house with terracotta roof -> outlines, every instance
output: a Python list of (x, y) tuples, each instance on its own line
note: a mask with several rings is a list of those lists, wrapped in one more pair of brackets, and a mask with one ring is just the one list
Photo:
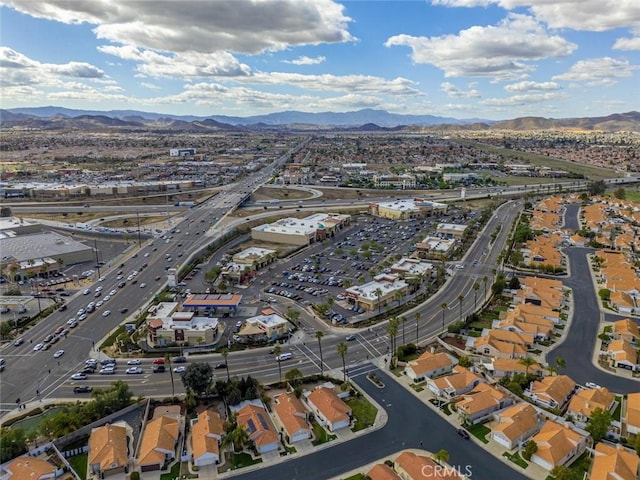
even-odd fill
[[(526, 334), (533, 335), (535, 342), (549, 340), (552, 334), (554, 325), (553, 322), (540, 318), (540, 322), (528, 322), (517, 318), (513, 316), (509, 316), (503, 320), (494, 320), (492, 323), (492, 329), (505, 330), (522, 334)], [(545, 326), (541, 322), (549, 322)]]
[(611, 411), (616, 406), (615, 395), (609, 391), (604, 387), (592, 388), (579, 389), (572, 397), (567, 408), (566, 416), (571, 418), (574, 423), (581, 428), (584, 428), (591, 415), (595, 409), (599, 408), (604, 411)]
[(495, 421), (492, 427), (491, 434), (491, 439), (497, 443), (511, 450), (523, 446), (528, 440), (533, 435), (539, 430), (542, 424), (544, 417), (532, 404), (522, 402), (495, 413), (494, 416)]
[(351, 423), (352, 410), (332, 389), (325, 386), (321, 386), (306, 394), (306, 401), (317, 422), (333, 432), (339, 429), (349, 427)]
[(454, 358), (443, 352), (437, 353), (433, 353), (426, 351), (416, 359), (408, 362), (404, 370), (405, 374), (415, 382), (420, 382), (426, 379), (450, 373), (457, 362)]
[(451, 468), (446, 469), (429, 457), (421, 455), (408, 451), (404, 451), (394, 460), (394, 467), (399, 477), (403, 480), (451, 480), (464, 478), (459, 475)]
[(506, 408), (514, 403), (512, 398), (493, 386), (483, 383), (479, 383), (472, 391), (462, 396), (462, 400), (455, 404), (457, 412), (460, 416), (463, 423), (470, 424), (480, 423), (490, 417), (496, 411)]
[(606, 351), (608, 356), (611, 360), (614, 367), (618, 367), (633, 371), (638, 370), (638, 354), (636, 348), (630, 343), (622, 339), (611, 340)]
[(588, 480), (637, 480), (638, 470), (640, 459), (636, 453), (624, 448), (620, 445), (615, 446), (599, 442), (593, 451), (593, 459), (589, 473)]
[(308, 412), (298, 397), (292, 391), (284, 394), (280, 395), (275, 398), (276, 402), (273, 408), (280, 422), (284, 428), (287, 438), (287, 443), (292, 443), (311, 438), (312, 434), (312, 430), (308, 422)]
[(495, 378), (501, 378), (505, 376), (513, 377), (516, 374), (531, 374), (541, 376), (543, 371), (541, 365), (537, 363), (532, 364), (528, 368), (519, 359), (495, 358), (488, 364), (484, 364)]
[(576, 383), (569, 377), (565, 375), (543, 377), (540, 381), (534, 381), (530, 384), (529, 388), (524, 391), (524, 396), (536, 404), (543, 407), (562, 410), (569, 400), (575, 391)]
[(526, 343), (529, 339), (533, 344), (533, 336), (527, 336), (526, 339), (521, 338), (521, 334), (515, 332), (503, 331), (504, 330), (485, 329), (482, 336), (475, 338), (470, 336), (467, 340), (466, 348), (480, 355), (496, 358), (524, 358), (527, 354), (528, 343)]
[(482, 377), (461, 366), (457, 365), (453, 370), (452, 374), (436, 378), (427, 380), (427, 387), (435, 396), (447, 399), (451, 399), (470, 391), (480, 383), (484, 381)]
[(255, 400), (253, 401), (246, 401), (232, 408), (235, 412), (238, 425), (244, 427), (247, 431), (249, 438), (253, 441), (257, 451), (262, 454), (265, 453), (275, 451), (279, 448), (279, 436), (271, 419), (266, 409), (260, 401)]
[(626, 425), (627, 432), (636, 435), (640, 435), (640, 393), (631, 393), (627, 395), (626, 404), (626, 412), (624, 418)]
[(616, 311), (621, 314), (630, 314), (634, 313), (635, 309), (635, 303), (631, 295), (625, 292), (621, 291), (614, 291), (610, 293), (609, 301), (609, 305)]
[(545, 469), (551, 471), (554, 467), (564, 465), (571, 461), (574, 457), (581, 455), (586, 448), (589, 436), (567, 426), (548, 419), (537, 434), (533, 436), (531, 440), (535, 442), (537, 446), (537, 450), (531, 457), (531, 461)]
[(626, 318), (612, 323), (612, 331), (609, 335), (615, 339), (621, 339), (632, 344), (640, 344), (640, 331), (637, 324), (630, 319)]
[(182, 430), (181, 417), (174, 415), (161, 415), (147, 422), (143, 433), (138, 452), (136, 462), (141, 472), (160, 470), (170, 461), (176, 457), (176, 449)]
[(367, 473), (366, 476), (371, 480), (402, 480), (400, 476), (389, 466), (383, 463), (379, 463), (374, 465)]
[(63, 470), (50, 463), (42, 458), (25, 455), (16, 458), (3, 466), (0, 478), (3, 480), (44, 480), (57, 478), (63, 475)]
[(194, 465), (198, 467), (208, 465), (220, 463), (220, 445), (224, 431), (224, 424), (218, 412), (212, 409), (209, 409), (201, 411), (196, 418), (191, 420), (191, 437)]
[(124, 422), (120, 422), (115, 424), (109, 424), (96, 428), (92, 429), (89, 439), (88, 464), (89, 473), (97, 475), (101, 478), (116, 474), (128, 473), (129, 469), (128, 438), (127, 431), (130, 427)]

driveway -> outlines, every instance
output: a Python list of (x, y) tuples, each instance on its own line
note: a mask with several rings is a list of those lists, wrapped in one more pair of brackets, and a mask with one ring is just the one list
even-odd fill
[(385, 388), (380, 389), (374, 386), (364, 375), (351, 379), (357, 386), (368, 393), (374, 400), (384, 407), (388, 415), (388, 423), (382, 428), (376, 431), (296, 459), (285, 461), (276, 465), (244, 474), (241, 478), (269, 480), (275, 478), (285, 479), (323, 480), (340, 475), (350, 470), (355, 469), (406, 448), (421, 448), (434, 452), (444, 448), (450, 455), (449, 463), (454, 466), (459, 466), (463, 472), (469, 464), (473, 480), (518, 480), (526, 478), (469, 440), (463, 440), (456, 434), (455, 429), (402, 387), (399, 383), (387, 376), (386, 372), (375, 370), (375, 375), (385, 383)]

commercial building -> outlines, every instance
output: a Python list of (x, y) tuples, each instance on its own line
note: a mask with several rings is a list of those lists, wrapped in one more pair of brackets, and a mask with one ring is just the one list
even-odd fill
[(369, 311), (380, 309), (394, 301), (400, 302), (408, 293), (409, 287), (408, 283), (400, 279), (398, 275), (392, 274), (381, 274), (374, 277), (373, 281), (364, 284), (359, 286), (351, 287), (345, 290), (345, 295), (349, 304), (357, 306)]
[(401, 174), (399, 175), (373, 175), (373, 181), (376, 188), (383, 188), (408, 189), (412, 189), (416, 187), (416, 180), (415, 176), (408, 174)]
[(147, 317), (147, 341), (150, 346), (185, 345), (205, 345), (214, 343), (218, 330), (219, 324), (217, 318), (195, 316), (193, 311), (178, 311), (179, 303), (161, 303), (156, 311)]
[(232, 262), (227, 263), (220, 275), (225, 280), (231, 283), (238, 284), (243, 284), (255, 277), (257, 270), (263, 268), (277, 259), (277, 251), (264, 248), (250, 247), (232, 256)]
[(399, 199), (394, 201), (371, 203), (369, 205), (369, 213), (376, 216), (397, 220), (413, 218), (430, 215), (446, 213), (447, 205), (418, 198), (412, 199)]
[(416, 244), (416, 251), (420, 255), (429, 258), (440, 259), (448, 257), (455, 247), (456, 241), (455, 239), (444, 239), (440, 237), (432, 236), (428, 236)]
[(446, 238), (461, 238), (464, 234), (467, 229), (467, 225), (460, 224), (444, 223), (439, 223), (436, 228), (436, 233), (445, 237)]
[(295, 218), (284, 218), (270, 224), (265, 224), (254, 227), (251, 231), (251, 235), (252, 239), (272, 243), (278, 243), (303, 246), (332, 237), (334, 233), (350, 223), (351, 216), (344, 214), (330, 214), (318, 213), (301, 219)]
[(241, 330), (237, 333), (240, 343), (254, 343), (274, 341), (287, 336), (289, 331), (289, 322), (271, 309), (265, 309), (257, 316), (247, 319), (243, 324)]
[(433, 264), (419, 259), (403, 257), (390, 267), (391, 273), (400, 275), (403, 279), (414, 278), (424, 278), (430, 275), (430, 274), (433, 269)]

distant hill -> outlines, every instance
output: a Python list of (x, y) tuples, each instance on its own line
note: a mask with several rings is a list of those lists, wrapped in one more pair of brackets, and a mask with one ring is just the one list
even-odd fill
[(198, 133), (232, 131), (302, 131), (323, 130), (375, 132), (394, 131), (438, 131), (502, 129), (509, 130), (540, 130), (625, 131), (640, 131), (640, 112), (618, 113), (602, 117), (592, 117), (557, 119), (538, 117), (523, 117), (496, 122), (479, 119), (462, 120), (428, 115), (398, 115), (381, 110), (367, 109), (344, 113), (336, 112), (309, 113), (297, 111), (288, 111), (249, 117), (212, 116), (206, 117), (170, 115), (129, 110), (115, 110), (106, 112), (75, 110), (52, 106), (48, 107), (19, 108), (0, 111), (0, 128), (17, 127), (50, 130), (142, 130), (162, 132), (189, 132)]

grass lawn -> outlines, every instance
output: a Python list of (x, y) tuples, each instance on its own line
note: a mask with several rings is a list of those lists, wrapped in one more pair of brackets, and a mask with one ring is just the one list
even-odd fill
[(452, 412), (451, 413), (451, 408), (449, 404), (445, 404), (442, 409), (443, 413), (445, 413), (445, 415), (450, 416)]
[(245, 467), (263, 462), (261, 458), (253, 459), (250, 454), (242, 452), (238, 453), (232, 452), (229, 459), (232, 469), (236, 469)]
[(180, 474), (180, 466), (181, 466), (180, 462), (177, 462), (172, 465), (171, 471), (164, 473), (163, 472), (160, 476), (160, 480), (174, 480), (175, 478), (179, 478)]
[(476, 424), (468, 427), (467, 429), (469, 433), (473, 435), (481, 441), (486, 444), (490, 441), (484, 437), (491, 431), (489, 428), (482, 424)]
[(508, 453), (510, 452), (504, 452), (502, 455), (518, 465), (523, 468), (527, 468), (528, 467), (528, 463), (516, 452), (513, 454)]
[(368, 477), (365, 475), (361, 473), (357, 473), (357, 474), (351, 476), (344, 479), (345, 480), (365, 480), (370, 477)]
[(346, 403), (351, 407), (354, 421), (354, 425), (351, 431), (356, 432), (369, 427), (373, 425), (377, 414), (377, 409), (367, 400), (363, 397), (351, 398), (346, 400)]
[(69, 463), (73, 469), (79, 476), (81, 480), (85, 480), (87, 471), (88, 453), (83, 453), (85, 454), (76, 455), (67, 459)]
[(492, 326), (491, 322), (487, 321), (474, 321), (476, 322), (472, 322), (469, 324), (469, 328), (480, 330), (487, 328), (488, 330)]
[(617, 403), (617, 406), (612, 415), (613, 419), (617, 421), (621, 421), (621, 413), (622, 397), (620, 396), (616, 396), (615, 399)]
[(415, 384), (411, 384), (411, 386), (416, 392), (420, 392), (425, 390), (424, 389), (422, 386)]
[(335, 435), (329, 435), (326, 431), (320, 424), (316, 422), (312, 422), (313, 431), (314, 435), (314, 439), (311, 443), (315, 446), (328, 442), (337, 438)]
[(54, 407), (45, 410), (42, 414), (26, 417), (11, 424), (11, 428), (22, 428), (26, 432), (27, 432), (38, 427), (41, 421), (56, 414), (65, 408), (61, 406)]

